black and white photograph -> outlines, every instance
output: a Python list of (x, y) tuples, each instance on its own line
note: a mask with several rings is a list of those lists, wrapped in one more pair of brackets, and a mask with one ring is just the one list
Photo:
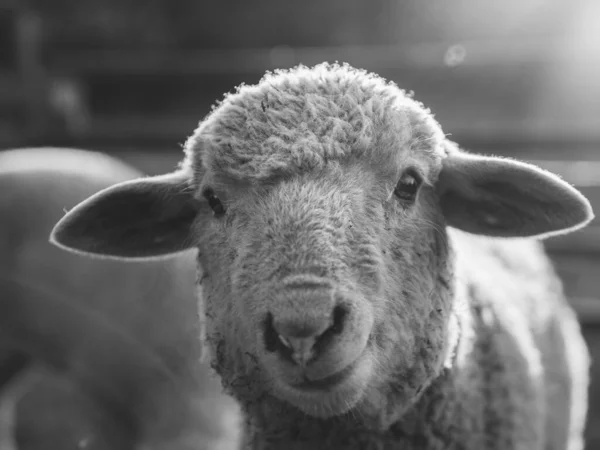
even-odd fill
[(600, 450), (600, 220), (600, 0), (0, 0), (0, 450)]

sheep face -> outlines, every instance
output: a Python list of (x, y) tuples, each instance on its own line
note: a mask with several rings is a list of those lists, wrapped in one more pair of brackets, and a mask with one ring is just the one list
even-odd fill
[(224, 100), (200, 126), (186, 145), (187, 158), (179, 171), (168, 175), (124, 183), (98, 193), (69, 212), (53, 230), (52, 241), (70, 250), (124, 259), (164, 257), (194, 246), (198, 249), (199, 278), (206, 309), (206, 329), (216, 368), (229, 388), (247, 407), (267, 395), (317, 417), (331, 417), (351, 410), (364, 417), (390, 410), (389, 416), (400, 414), (449, 360), (456, 341), (451, 250), (446, 229), (449, 225), (474, 234), (506, 237), (547, 236), (581, 227), (593, 217), (589, 203), (574, 189), (555, 176), (529, 165), (509, 160), (465, 154), (443, 138), (443, 133), (428, 111), (397, 88), (378, 77), (347, 67), (323, 65), (310, 69), (302, 67), (268, 76), (256, 86), (244, 86)]
[(397, 166), (405, 185), (397, 186), (398, 180), (375, 169), (368, 170), (357, 162), (306, 173), (242, 189), (208, 188), (227, 208), (224, 217), (205, 216), (195, 224), (204, 299), (206, 303), (208, 336), (218, 360), (217, 365), (226, 383), (235, 386), (244, 378), (267, 391), (312, 415), (323, 416), (339, 414), (355, 406), (363, 398), (376, 399), (379, 408), (384, 397), (408, 403), (416, 393), (440, 367), (444, 353), (450, 310), (449, 302), (448, 249), (441, 212), (435, 204), (433, 188), (421, 187), (412, 200), (412, 167)]

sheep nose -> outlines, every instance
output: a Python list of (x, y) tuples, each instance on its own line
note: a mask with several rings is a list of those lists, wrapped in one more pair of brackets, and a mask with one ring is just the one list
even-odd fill
[(300, 327), (296, 322), (282, 321), (274, 321), (274, 331), (276, 332), (279, 343), (277, 350), (286, 358), (290, 358), (298, 365), (305, 366), (308, 362), (314, 358), (316, 351), (316, 344), (319, 339), (331, 325), (331, 319), (329, 317), (313, 320), (309, 322), (305, 321)]
[(314, 360), (330, 346), (334, 337), (342, 332), (347, 311), (343, 306), (336, 306), (330, 314), (317, 316), (303, 315), (303, 319), (284, 319), (276, 317), (269, 313), (265, 322), (265, 343), (268, 351), (277, 352), (281, 358), (304, 367)]

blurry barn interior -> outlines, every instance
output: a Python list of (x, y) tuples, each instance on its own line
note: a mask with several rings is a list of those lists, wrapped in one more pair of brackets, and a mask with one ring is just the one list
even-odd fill
[[(415, 93), (415, 97), (430, 107), (450, 137), (472, 151), (517, 157), (553, 171), (580, 189), (600, 212), (600, 81), (600, 3), (596, 0), (505, 0), (497, 3), (474, 0), (306, 0), (301, 2), (230, 0), (0, 0), (0, 150), (37, 145), (65, 146), (102, 151), (128, 162), (149, 175), (171, 170), (182, 157), (181, 145), (218, 98), (241, 83), (256, 83), (266, 70), (337, 60), (375, 72)], [(576, 233), (545, 242), (565, 285), (566, 292), (579, 315), (593, 358), (600, 361), (600, 223), (598, 218), (588, 227)], [(600, 448), (600, 366), (593, 363), (586, 448)]]

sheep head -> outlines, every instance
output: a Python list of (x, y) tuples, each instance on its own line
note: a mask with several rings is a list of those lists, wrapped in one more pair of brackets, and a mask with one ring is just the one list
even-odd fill
[(96, 194), (67, 213), (52, 232), (51, 241), (67, 249), (99, 256), (126, 259), (166, 257), (192, 247), (198, 248), (199, 283), (205, 304), (207, 335), (217, 370), (236, 397), (246, 404), (266, 396), (316, 417), (331, 417), (353, 410), (363, 418), (378, 411), (409, 406), (449, 359), (457, 338), (453, 313), (453, 265), (447, 227), (455, 227), (471, 233), (497, 237), (544, 237), (580, 228), (594, 217), (588, 202), (579, 192), (552, 174), (518, 161), (467, 154), (448, 141), (429, 112), (396, 86), (375, 75), (346, 66), (324, 64), (268, 74), (257, 86), (243, 86), (224, 99), (202, 123), (186, 144), (184, 164), (172, 174), (121, 183)]

